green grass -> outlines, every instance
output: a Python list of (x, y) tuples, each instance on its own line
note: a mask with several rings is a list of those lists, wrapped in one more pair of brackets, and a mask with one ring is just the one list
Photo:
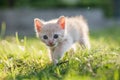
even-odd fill
[(71, 52), (67, 52), (63, 60), (69, 60), (69, 62), (56, 66), (53, 65), (49, 63), (49, 59), (47, 55), (47, 50), (44, 44), (40, 42), (37, 38), (27, 38), (29, 37), (19, 38), (17, 34), (16, 33), (16, 37), (8, 37), (0, 39), (0, 80), (120, 80), (120, 27), (113, 27), (115, 28), (111, 28), (97, 31), (91, 31), (90, 36), (91, 45), (92, 47), (90, 51), (82, 50), (79, 48), (76, 53), (72, 57), (68, 55)]

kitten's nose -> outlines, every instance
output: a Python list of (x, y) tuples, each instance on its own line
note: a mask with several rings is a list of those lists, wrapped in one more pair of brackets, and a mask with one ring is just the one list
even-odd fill
[(52, 39), (51, 41), (50, 39), (49, 44), (52, 45), (53, 43)]

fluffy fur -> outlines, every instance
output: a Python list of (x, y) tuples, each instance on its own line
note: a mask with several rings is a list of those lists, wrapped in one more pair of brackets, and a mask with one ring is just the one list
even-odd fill
[(35, 29), (37, 35), (41, 40), (41, 41), (47, 45), (49, 49), (50, 56), (51, 62), (52, 60), (55, 64), (59, 62), (57, 61), (62, 58), (65, 52), (69, 50), (73, 44), (78, 43), (85, 48), (90, 49), (90, 45), (89, 41), (88, 32), (89, 32), (87, 23), (86, 22), (82, 16), (70, 17), (66, 17), (62, 16), (57, 19), (51, 20), (49, 21), (45, 21), (47, 22), (41, 20), (37, 18), (34, 19), (34, 23)]

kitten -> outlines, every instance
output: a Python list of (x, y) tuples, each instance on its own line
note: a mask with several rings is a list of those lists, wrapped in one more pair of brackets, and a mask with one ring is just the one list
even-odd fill
[(71, 18), (62, 16), (57, 19), (51, 20), (46, 22), (41, 20), (37, 18), (34, 19), (34, 23), (35, 29), (37, 35), (41, 40), (44, 43), (48, 46), (50, 54), (50, 58), (54, 63), (54, 64), (58, 63), (58, 60), (62, 58), (65, 52), (70, 49), (73, 44), (77, 42), (85, 48), (90, 49), (90, 46), (88, 34), (88, 26), (86, 22), (82, 16), (70, 17)]

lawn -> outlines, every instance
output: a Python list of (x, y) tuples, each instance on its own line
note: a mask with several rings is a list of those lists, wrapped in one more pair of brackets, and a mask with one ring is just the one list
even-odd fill
[(79, 48), (73, 56), (69, 56), (70, 51), (66, 52), (64, 59), (63, 57), (63, 61), (69, 60), (68, 61), (68, 62), (55, 66), (51, 64), (50, 65), (49, 59), (47, 55), (47, 49), (44, 44), (39, 41), (40, 40), (34, 37), (21, 37), (16, 33), (15, 35), (17, 36), (13, 37), (8, 36), (10, 37), (1, 38), (0, 41), (0, 80), (120, 80), (120, 27), (115, 27), (114, 25), (114, 27), (98, 30), (91, 30), (90, 32), (91, 50), (89, 51)]

